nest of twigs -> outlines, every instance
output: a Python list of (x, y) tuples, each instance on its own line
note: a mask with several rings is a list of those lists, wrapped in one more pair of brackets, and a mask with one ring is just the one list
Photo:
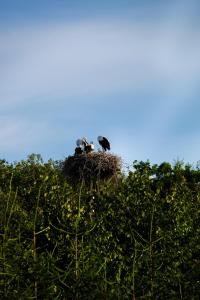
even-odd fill
[(90, 152), (92, 153), (70, 156), (65, 159), (63, 166), (63, 173), (68, 180), (73, 184), (84, 181), (86, 183), (93, 181), (99, 181), (117, 178), (121, 170), (122, 161), (120, 157), (107, 152)]

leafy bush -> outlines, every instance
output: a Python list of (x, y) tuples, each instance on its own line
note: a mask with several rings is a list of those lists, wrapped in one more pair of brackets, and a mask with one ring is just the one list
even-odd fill
[(117, 186), (110, 182), (98, 183), (93, 187), (89, 188), (82, 183), (75, 187), (70, 185), (62, 175), (60, 161), (49, 161), (45, 164), (39, 155), (30, 155), (27, 160), (11, 164), (4, 160), (0, 160), (0, 299), (7, 299), (149, 299), (185, 299), (198, 300), (200, 295), (199, 276), (199, 252), (200, 248), (199, 237), (200, 171), (178, 161), (173, 167), (168, 163), (151, 166), (149, 162), (134, 162), (134, 171), (130, 171), (127, 176), (121, 176), (121, 180)]

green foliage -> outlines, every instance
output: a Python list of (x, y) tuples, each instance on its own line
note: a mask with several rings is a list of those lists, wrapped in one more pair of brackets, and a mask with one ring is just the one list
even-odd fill
[(63, 177), (61, 171), (62, 162), (50, 160), (45, 164), (40, 155), (31, 154), (27, 160), (10, 164), (4, 160), (0, 160), (0, 299), (73, 299), (138, 299), (185, 299), (198, 300), (200, 293), (199, 271), (200, 233), (199, 227), (200, 181), (200, 170), (177, 161), (174, 166), (165, 162), (160, 165), (151, 166), (149, 162), (133, 162), (134, 171), (129, 171), (128, 176), (123, 176), (117, 186), (109, 182), (103, 184), (98, 182), (94, 188), (88, 188), (83, 183), (73, 188)]

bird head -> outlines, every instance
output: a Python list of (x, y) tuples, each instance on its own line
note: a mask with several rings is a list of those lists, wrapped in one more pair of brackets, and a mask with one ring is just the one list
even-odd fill
[(103, 140), (103, 137), (102, 136), (98, 136), (97, 141), (98, 139), (98, 142)]
[(77, 139), (76, 144), (78, 147), (82, 146), (83, 143), (81, 139)]

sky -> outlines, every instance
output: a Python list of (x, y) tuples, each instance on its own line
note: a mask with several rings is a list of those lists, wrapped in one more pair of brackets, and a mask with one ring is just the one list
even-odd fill
[(5, 159), (10, 162), (26, 159), (30, 153), (40, 153), (45, 160), (51, 159), (61, 160), (74, 153), (75, 143), (78, 138), (85, 137), (99, 148), (97, 136), (102, 135), (109, 139), (111, 146), (111, 152), (121, 156), (125, 167), (130, 167), (135, 159), (159, 164), (165, 161), (172, 163), (177, 160), (182, 160), (186, 163), (195, 164), (200, 160), (200, 68), (200, 1), (196, 0), (106, 0), (96, 1), (90, 0), (0, 0), (0, 159)]

